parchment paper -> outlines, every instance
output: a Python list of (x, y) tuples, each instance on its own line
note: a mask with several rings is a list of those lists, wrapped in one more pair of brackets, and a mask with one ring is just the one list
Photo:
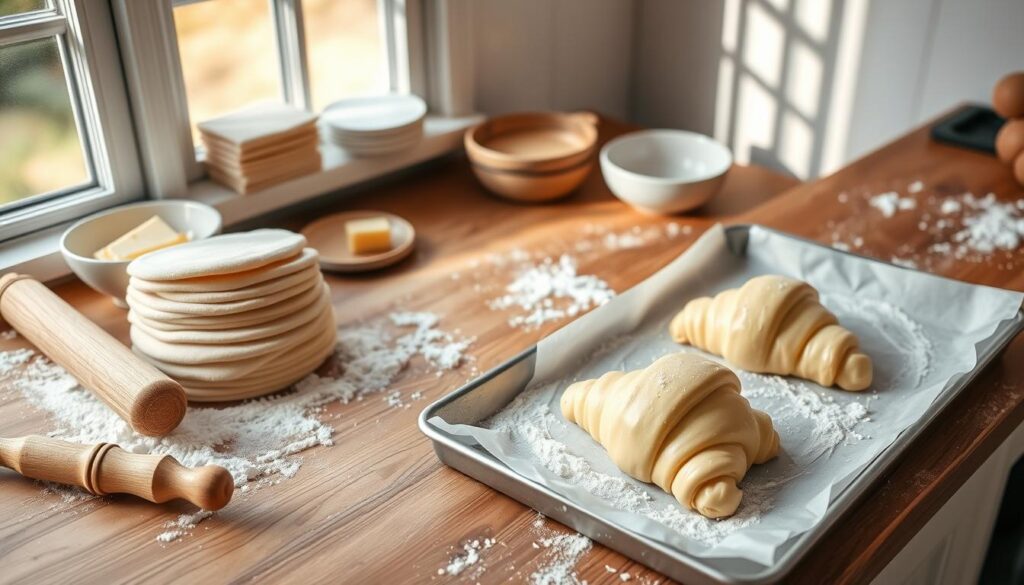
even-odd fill
[[(544, 401), (552, 413), (549, 435), (601, 472), (648, 492), (658, 514), (640, 514), (614, 506), (581, 484), (546, 467), (523, 440), (488, 428), (488, 420), (470, 424), (450, 424), (437, 417), (430, 421), (447, 432), (476, 443), (524, 477), (541, 484), (617, 524), (698, 557), (743, 559), (771, 567), (785, 544), (820, 521), (836, 497), (884, 450), (923, 416), (931, 404), (978, 363), (977, 345), (995, 334), (999, 323), (1015, 317), (1024, 294), (962, 283), (867, 260), (752, 227), (745, 258), (730, 253), (723, 228), (717, 225), (698, 240), (688, 251), (647, 280), (539, 342), (535, 376), (518, 400)], [(755, 389), (767, 379), (738, 371), (751, 404), (771, 414), (781, 438), (782, 454), (772, 462), (752, 468), (741, 485), (745, 492), (744, 504), (730, 526), (717, 526), (684, 508), (657, 487), (632, 480), (620, 472), (588, 434), (562, 418), (557, 404), (563, 389), (574, 380), (596, 377), (609, 370), (642, 368), (667, 352), (695, 350), (672, 343), (667, 331), (668, 321), (688, 300), (738, 286), (751, 277), (772, 272), (806, 280), (820, 291), (823, 302), (860, 338), (862, 347), (874, 360), (875, 380), (870, 391), (856, 394), (788, 378), (795, 396), (764, 395)], [(867, 407), (870, 419), (860, 421), (840, 443), (825, 449), (812, 421), (800, 415), (795, 399), (816, 397), (826, 403), (847, 406), (856, 400)], [(660, 515), (681, 518), (695, 531), (724, 529), (728, 534), (711, 543), (656, 519)], [(747, 500), (768, 500), (769, 510), (750, 512)], [(914, 345), (929, 344), (924, 364)]]

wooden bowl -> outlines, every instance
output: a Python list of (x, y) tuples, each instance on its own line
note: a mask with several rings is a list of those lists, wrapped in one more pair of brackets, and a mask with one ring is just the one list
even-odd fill
[(588, 157), (594, 150), (597, 140), (597, 115), (588, 112), (568, 113), (549, 112), (545, 113), (519, 113), (495, 117), (467, 131), (464, 142), (470, 160), (492, 168), (508, 170), (550, 170), (571, 166)]
[(567, 168), (548, 171), (522, 171), (495, 169), (473, 164), (473, 171), (478, 179), (489, 191), (509, 199), (524, 202), (540, 202), (553, 200), (568, 195), (586, 179), (594, 165), (594, 158), (592, 157)]
[(597, 140), (597, 116), (586, 112), (576, 113), (532, 113), (512, 114), (492, 119), (467, 131), (464, 142), (469, 159), (476, 175), (484, 186), (498, 195), (521, 201), (544, 201), (567, 195), (583, 181), (593, 167)]
[[(320, 267), (324, 270), (338, 272), (362, 272), (375, 270), (390, 266), (404, 259), (413, 251), (416, 237), (415, 230), (407, 220), (396, 215), (385, 212), (371, 211), (351, 211), (329, 215), (312, 222), (304, 227), (301, 232), (307, 239), (310, 246), (318, 250)], [(347, 221), (383, 216), (388, 219), (391, 227), (392, 249), (378, 254), (359, 255), (352, 253), (349, 248), (345, 225)]]

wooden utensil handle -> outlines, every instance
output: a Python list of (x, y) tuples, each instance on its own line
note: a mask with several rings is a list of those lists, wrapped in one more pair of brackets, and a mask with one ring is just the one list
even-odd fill
[(0, 438), (0, 463), (27, 477), (46, 481), (79, 486), (94, 494), (125, 493), (135, 495), (156, 503), (162, 503), (174, 499), (184, 499), (206, 510), (219, 510), (230, 501), (234, 490), (233, 478), (224, 467), (212, 465), (196, 468), (186, 468), (168, 455), (131, 454), (112, 444), (102, 443), (92, 446), (80, 445), (46, 437), (33, 435), (14, 439)]
[(16, 330), (55, 362), (65, 368), (85, 387), (92, 391), (138, 432), (149, 436), (162, 436), (175, 429), (184, 416), (187, 406), (186, 396), (181, 385), (141, 359), (101, 328), (82, 315), (40, 282), (24, 275), (8, 274), (0, 278), (0, 315)]

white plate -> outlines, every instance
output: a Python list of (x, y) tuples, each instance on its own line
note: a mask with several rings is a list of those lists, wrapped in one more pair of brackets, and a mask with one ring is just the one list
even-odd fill
[(378, 132), (354, 132), (345, 130), (325, 123), (324, 128), (325, 132), (332, 135), (349, 139), (370, 141), (388, 139), (405, 135), (412, 133), (423, 133), (423, 118), (410, 124), (400, 127)]
[(397, 136), (378, 139), (352, 138), (345, 136), (340, 136), (333, 134), (329, 135), (330, 139), (337, 144), (345, 146), (352, 146), (357, 147), (362, 146), (373, 147), (411, 142), (419, 140), (422, 136), (422, 132), (408, 132)]
[(425, 102), (417, 96), (392, 94), (383, 96), (352, 98), (339, 101), (327, 107), (321, 117), (327, 126), (344, 132), (363, 133), (386, 133), (415, 124), (425, 116), (427, 109)]

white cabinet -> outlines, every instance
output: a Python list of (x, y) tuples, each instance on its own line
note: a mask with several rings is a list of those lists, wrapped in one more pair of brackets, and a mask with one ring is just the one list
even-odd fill
[(1011, 467), (1024, 455), (1024, 424), (1015, 430), (1008, 438), (947, 502), (872, 582), (876, 585), (905, 584), (910, 585), (964, 585), (976, 583), (981, 570)]

